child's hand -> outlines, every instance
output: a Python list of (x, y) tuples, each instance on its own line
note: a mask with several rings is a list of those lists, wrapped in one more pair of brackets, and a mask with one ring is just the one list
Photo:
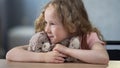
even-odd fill
[(67, 57), (65, 55), (60, 53), (56, 51), (50, 51), (52, 52), (47, 52), (45, 55), (45, 62), (58, 63), (63, 63), (65, 61), (64, 57)]
[(59, 44), (56, 44), (54, 48), (53, 47), (53, 51), (57, 51), (61, 53), (66, 54), (65, 52), (67, 52), (65, 50), (69, 49), (63, 45)]

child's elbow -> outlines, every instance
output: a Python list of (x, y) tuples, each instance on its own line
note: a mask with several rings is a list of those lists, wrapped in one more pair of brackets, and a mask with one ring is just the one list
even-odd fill
[(109, 62), (109, 57), (107, 58), (106, 58), (105, 62), (106, 60), (105, 64), (108, 64)]
[(10, 61), (12, 57), (9, 52), (6, 54), (6, 60)]
[(108, 64), (109, 62), (109, 56), (105, 56), (104, 58), (103, 56), (103, 64)]
[(6, 60), (10, 61), (14, 59), (14, 53), (13, 55), (14, 48), (12, 49), (11, 50), (7, 52), (6, 56)]

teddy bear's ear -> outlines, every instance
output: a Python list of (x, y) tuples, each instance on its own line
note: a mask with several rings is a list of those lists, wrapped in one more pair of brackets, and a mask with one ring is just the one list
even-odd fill
[(79, 38), (80, 37), (74, 37), (70, 40), (70, 44), (69, 47), (72, 48), (79, 49), (80, 47), (80, 43), (81, 45)]
[(46, 32), (43, 31), (39, 32), (39, 34), (44, 35), (45, 33)]

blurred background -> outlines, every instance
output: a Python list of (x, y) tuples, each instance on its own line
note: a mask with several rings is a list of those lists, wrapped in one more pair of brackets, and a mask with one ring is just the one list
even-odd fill
[[(0, 0), (0, 58), (5, 58), (5, 55), (7, 51), (14, 47), (22, 45), (25, 45), (29, 43), (29, 40), (34, 33), (34, 22), (35, 20), (39, 15), (44, 5), (50, 1), (48, 0)], [(106, 42), (107, 42), (107, 46), (106, 47), (109, 54), (111, 60), (120, 60), (120, 12), (120, 0), (87, 0), (83, 0), (88, 13), (90, 19), (93, 25), (97, 27), (102, 33), (104, 37)]]

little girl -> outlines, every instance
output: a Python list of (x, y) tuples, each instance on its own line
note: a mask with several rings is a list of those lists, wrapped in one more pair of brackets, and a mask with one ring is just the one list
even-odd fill
[[(55, 47), (49, 52), (44, 53), (42, 52), (39, 53), (27, 51), (28, 45), (16, 47), (12, 49), (9, 51), (8, 52), (6, 56), (6, 59), (10, 61), (15, 61), (32, 62), (43, 62), (58, 63), (62, 63), (65, 61), (65, 57), (70, 56), (75, 58), (82, 62), (91, 63), (106, 64), (109, 62), (109, 58), (106, 50), (104, 46), (105, 44), (102, 40), (102, 36), (98, 30), (92, 26), (90, 22), (86, 11), (83, 3), (82, 0), (51, 0), (45, 7), (43, 11), (39, 17), (36, 20), (35, 24), (36, 28), (35, 27), (36, 33), (38, 32), (45, 31), (47, 35), (50, 40), (51, 43), (55, 44)], [(60, 43), (63, 39), (68, 38), (73, 36), (79, 36), (79, 41), (81, 42), (80, 47), (82, 48), (78, 49), (74, 49), (66, 47), (61, 44), (58, 44), (59, 41)]]

